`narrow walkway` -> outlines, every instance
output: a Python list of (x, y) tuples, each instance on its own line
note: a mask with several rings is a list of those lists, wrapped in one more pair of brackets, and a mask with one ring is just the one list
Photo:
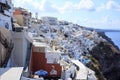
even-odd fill
[(76, 60), (71, 60), (73, 64), (74, 63), (75, 64), (80, 68), (78, 72), (77, 71), (76, 79), (79, 80), (87, 80), (87, 76), (88, 72), (87, 69), (80, 61)]

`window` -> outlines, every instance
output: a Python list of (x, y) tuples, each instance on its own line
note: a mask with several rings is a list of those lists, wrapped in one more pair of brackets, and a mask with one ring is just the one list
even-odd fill
[(0, 4), (0, 13), (2, 13), (2, 6)]
[(9, 29), (9, 24), (7, 22), (5, 25), (5, 28)]

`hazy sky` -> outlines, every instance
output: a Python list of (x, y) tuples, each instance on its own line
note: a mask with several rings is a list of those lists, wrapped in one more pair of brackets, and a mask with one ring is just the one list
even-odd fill
[(111, 29), (120, 29), (120, 0), (13, 0), (13, 3), (15, 7), (22, 7), (33, 13), (34, 16), (37, 11), (39, 16), (39, 17), (44, 16), (51, 16), (56, 17), (60, 20), (65, 20), (71, 22), (76, 23), (82, 26), (98, 28)]

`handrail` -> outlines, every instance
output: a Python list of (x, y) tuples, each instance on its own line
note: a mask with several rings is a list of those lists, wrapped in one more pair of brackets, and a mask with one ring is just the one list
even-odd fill
[(32, 43), (30, 43), (29, 47), (27, 49), (27, 53), (26, 58), (25, 65), (23, 70), (26, 70), (28, 66), (29, 69), (30, 59), (32, 51)]

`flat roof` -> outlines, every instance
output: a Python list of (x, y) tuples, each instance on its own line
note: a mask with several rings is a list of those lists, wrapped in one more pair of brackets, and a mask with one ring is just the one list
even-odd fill
[(13, 67), (11, 68), (0, 68), (0, 80), (20, 80), (21, 75), (23, 70), (23, 67)]
[(52, 49), (48, 49), (47, 47), (46, 52), (49, 53), (58, 53), (63, 54), (65, 52), (57, 51)]
[(35, 47), (46, 47), (47, 46), (46, 43), (38, 42), (34, 41), (33, 44)]

